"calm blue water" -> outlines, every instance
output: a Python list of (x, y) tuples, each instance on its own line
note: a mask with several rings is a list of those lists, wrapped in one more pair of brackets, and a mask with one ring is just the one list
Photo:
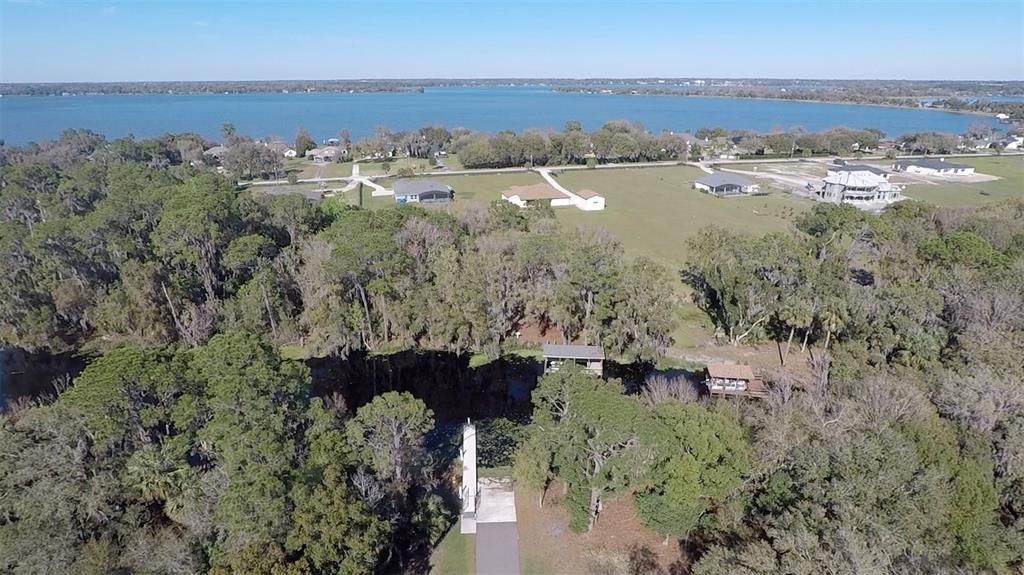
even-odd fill
[(881, 128), (890, 136), (916, 131), (962, 132), (970, 122), (984, 121), (998, 126), (994, 120), (984, 117), (932, 111), (865, 106), (762, 100), (695, 97), (604, 95), (560, 93), (543, 88), (505, 87), (433, 88), (421, 93), (382, 93), (348, 94), (337, 93), (283, 94), (4, 97), (0, 99), (0, 135), (9, 146), (54, 138), (65, 128), (87, 128), (113, 138), (130, 134), (143, 138), (170, 132), (195, 132), (218, 140), (220, 125), (229, 121), (240, 133), (256, 137), (275, 136), (291, 141), (298, 127), (303, 126), (317, 139), (332, 137), (343, 127), (355, 138), (366, 136), (378, 125), (397, 130), (415, 129), (429, 123), (494, 132), (502, 129), (561, 128), (567, 120), (578, 120), (588, 129), (595, 129), (605, 121), (622, 119), (638, 122), (653, 131), (668, 129), (676, 132), (714, 126), (761, 131), (799, 126), (811, 132), (836, 126)]

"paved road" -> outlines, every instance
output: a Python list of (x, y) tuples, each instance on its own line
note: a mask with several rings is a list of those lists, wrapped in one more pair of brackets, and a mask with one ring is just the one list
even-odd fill
[(478, 523), (476, 537), (476, 575), (520, 575), (517, 526), (516, 522), (502, 522), (500, 523)]

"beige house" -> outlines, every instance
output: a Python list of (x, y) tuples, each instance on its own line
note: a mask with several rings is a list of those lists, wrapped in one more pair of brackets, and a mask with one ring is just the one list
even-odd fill
[(534, 205), (549, 205), (553, 207), (569, 206), (573, 204), (571, 198), (547, 183), (538, 183), (533, 185), (521, 186), (513, 186), (502, 192), (502, 199), (520, 207), (526, 207)]
[(574, 206), (584, 211), (599, 211), (605, 209), (605, 198), (592, 190), (583, 190), (576, 192), (568, 191), (564, 192), (547, 183), (538, 183), (533, 185), (523, 186), (513, 186), (502, 192), (502, 199), (520, 207), (526, 207), (532, 205), (549, 205), (553, 207), (559, 207)]

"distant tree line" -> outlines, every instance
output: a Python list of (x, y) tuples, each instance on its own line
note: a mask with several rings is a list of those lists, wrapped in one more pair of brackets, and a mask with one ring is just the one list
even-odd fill
[(831, 154), (838, 155), (876, 151), (885, 134), (879, 129), (834, 128), (814, 133), (797, 128), (789, 131), (777, 130), (764, 134), (746, 130), (728, 130), (719, 127), (698, 129), (694, 134), (663, 131), (657, 134), (651, 133), (638, 124), (619, 121), (608, 122), (592, 132), (585, 131), (579, 122), (569, 121), (562, 132), (535, 130), (527, 130), (521, 133), (506, 130), (491, 134), (458, 128), (451, 130), (438, 126), (427, 126), (412, 132), (395, 132), (378, 127), (373, 135), (355, 142), (352, 147), (352, 157), (356, 159), (387, 158), (395, 155), (434, 159), (448, 153), (457, 154), (461, 164), (468, 169), (564, 165), (591, 163), (618, 163), (698, 160), (723, 154), (794, 156)]
[(1016, 119), (1024, 119), (1024, 103), (994, 101), (983, 96), (994, 91), (1008, 95), (1024, 95), (1024, 82), (1006, 82), (994, 86), (988, 83), (957, 82), (904, 82), (882, 83), (867, 81), (836, 81), (818, 82), (814, 85), (801, 85), (791, 82), (779, 82), (760, 84), (755, 81), (739, 81), (725, 85), (718, 83), (707, 85), (665, 86), (661, 84), (645, 85), (608, 86), (603, 84), (587, 86), (559, 86), (558, 91), (625, 95), (704, 96), (739, 98), (759, 98), (800, 101), (864, 104), (917, 108), (923, 107), (957, 111), (972, 111), (992, 114), (1005, 113)]
[(387, 80), (372, 81), (319, 80), (315, 81), (181, 81), (159, 82), (66, 82), (35, 84), (31, 83), (12, 83), (0, 84), (0, 93), (5, 95), (26, 96), (96, 95), (169, 94), (206, 94), (284, 92), (294, 93), (311, 92), (395, 92), (422, 91), (422, 84)]

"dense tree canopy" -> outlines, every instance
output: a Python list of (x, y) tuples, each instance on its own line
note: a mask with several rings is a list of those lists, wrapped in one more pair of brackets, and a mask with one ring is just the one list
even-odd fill
[[(908, 200), (874, 215), (845, 206), (818, 205), (798, 217), (792, 230), (758, 237), (710, 227), (695, 234), (683, 278), (725, 344), (776, 343), (782, 367), (767, 373), (768, 397), (760, 401), (711, 400), (694, 388), (699, 366), (684, 362), (685, 373), (650, 373), (671, 347), (677, 276), (644, 257), (626, 259), (619, 241), (597, 228), (566, 229), (545, 209), (521, 210), (504, 202), (449, 211), (405, 206), (381, 210), (318, 206), (297, 195), (255, 195), (201, 165), (202, 140), (190, 135), (108, 141), (87, 131), (69, 131), (56, 141), (26, 149), (0, 149), (0, 259), (0, 344), (32, 351), (79, 352), (87, 367), (53, 396), (13, 406), (0, 419), (0, 571), (14, 573), (331, 573), (424, 572), (426, 557), (452, 523), (452, 422), (437, 418), (419, 394), (378, 390), (373, 375), (358, 373), (345, 382), (356, 402), (312, 382), (317, 363), (291, 360), (297, 350), (319, 358), (405, 350), (501, 356), (526, 324), (551, 329), (565, 340), (604, 345), (624, 379), (603, 379), (568, 365), (535, 383), (536, 365), (523, 358), (515, 376), (532, 389), (531, 400), (480, 424), (495, 440), (480, 447), (488, 461), (511, 463), (520, 486), (560, 500), (577, 532), (594, 528), (610, 499), (626, 498), (645, 527), (687, 550), (683, 569), (700, 575), (794, 573), (1010, 573), (1024, 561), (1024, 208), (1020, 200), (976, 209), (939, 209)], [(380, 130), (370, 148), (402, 147), (420, 156), (458, 144), (509, 162), (657, 157), (673, 142), (615, 122), (589, 135), (571, 122), (563, 133), (481, 136), (429, 126), (408, 139)], [(848, 131), (833, 134), (843, 147), (861, 141)], [(468, 367), (451, 375), (488, 386)], [(248, 142), (227, 130), (233, 147)]]

